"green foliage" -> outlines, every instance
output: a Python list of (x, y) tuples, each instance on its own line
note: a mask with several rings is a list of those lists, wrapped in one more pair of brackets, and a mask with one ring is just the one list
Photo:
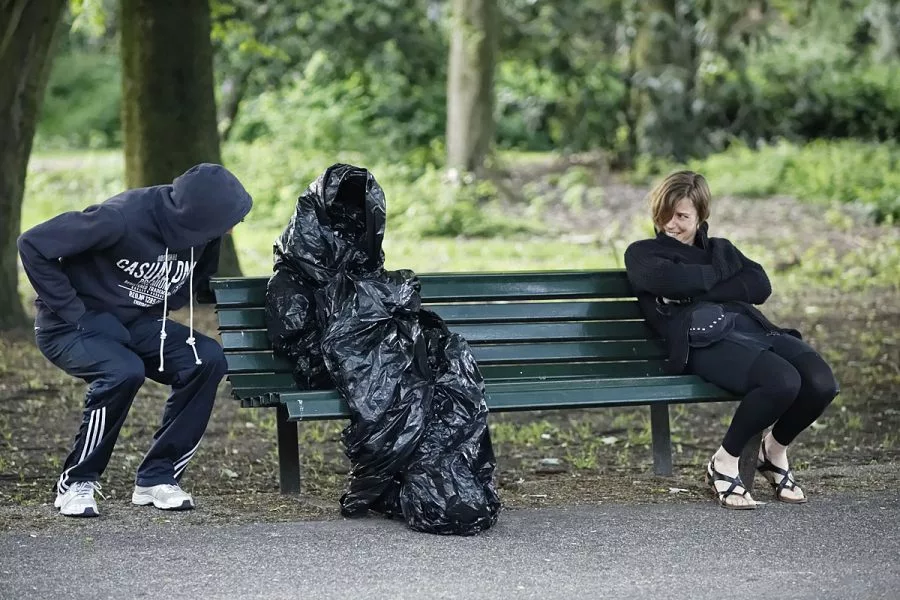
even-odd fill
[(105, 53), (80, 51), (61, 55), (55, 59), (46, 91), (36, 134), (36, 146), (44, 148), (105, 148), (117, 145), (121, 142), (120, 128), (121, 82), (117, 57)]
[(434, 167), (428, 167), (424, 173), (406, 186), (397, 185), (393, 194), (389, 198), (389, 224), (393, 230), (426, 237), (502, 237), (531, 231), (528, 224), (523, 222), (512, 222), (501, 214), (495, 206), (498, 190), (488, 181), (476, 181), (468, 179), (457, 182), (449, 182), (445, 173)]
[(520, 60), (510, 60), (499, 64), (496, 84), (497, 104), (497, 146), (504, 148), (517, 148), (531, 150), (560, 150), (581, 151), (599, 147), (611, 148), (615, 145), (619, 120), (617, 115), (624, 100), (625, 89), (616, 67), (611, 63), (597, 63), (581, 77), (577, 78)]
[[(505, 149), (564, 151), (604, 150), (631, 163), (637, 152), (680, 161), (722, 150), (737, 139), (751, 146), (783, 138), (798, 142), (825, 137), (889, 141), (900, 134), (900, 5), (889, 0), (849, 0), (838, 3), (681, 0), (642, 3), (635, 0), (511, 0), (501, 3), (500, 57), (496, 81), (496, 148)], [(342, 0), (287, 0), (275, 3), (252, 0), (213, 0), (212, 6), (220, 129), (226, 138), (246, 142), (259, 139), (304, 151), (339, 153), (349, 151), (410, 163), (418, 170), (443, 159), (449, 2), (428, 0), (377, 0), (367, 3), (347, 3)], [(114, 0), (73, 0), (69, 34), (63, 38), (39, 126), (38, 147), (107, 147), (119, 143), (120, 89), (116, 38), (118, 26)]]
[[(721, 107), (722, 114), (734, 116), (720, 121), (724, 134), (742, 138), (749, 143), (781, 137), (797, 140), (849, 137), (882, 141), (895, 139), (900, 132), (900, 81), (897, 64), (881, 64), (859, 59), (849, 49), (822, 39), (794, 39), (785, 41), (749, 58), (745, 80), (739, 82), (730, 71), (709, 74), (707, 86), (715, 91), (709, 103)], [(706, 123), (710, 129), (716, 123)]]
[[(325, 152), (363, 152), (367, 155), (401, 157), (417, 148), (427, 147), (443, 134), (445, 118), (445, 89), (432, 86), (420, 86), (409, 81), (400, 72), (388, 70), (374, 77), (366, 70), (356, 71), (343, 78), (336, 77), (330, 55), (316, 53), (301, 76), (282, 89), (266, 92), (247, 103), (235, 126), (234, 139), (248, 141), (265, 137), (299, 150)], [(403, 58), (388, 46), (382, 58), (399, 61)]]
[(84, 32), (87, 37), (95, 39), (103, 37), (116, 11), (116, 0), (69, 0), (72, 30), (76, 32)]
[(851, 140), (817, 140), (803, 146), (783, 141), (753, 149), (736, 142), (727, 151), (680, 164), (663, 161), (643, 160), (635, 172), (635, 178), (643, 181), (678, 168), (688, 168), (703, 173), (710, 181), (716, 194), (729, 194), (752, 197), (762, 197), (774, 195), (789, 195), (812, 202), (839, 202), (871, 215), (876, 221), (894, 223), (900, 219), (900, 147), (895, 143), (877, 144)]
[[(375, 0), (365, 3), (348, 3), (341, 0), (289, 0), (275, 3), (252, 0), (213, 1), (213, 40), (216, 46), (218, 79), (222, 84), (220, 100), (223, 131), (230, 127), (242, 101), (271, 91), (297, 87), (299, 72), (302, 87), (329, 87), (338, 97), (319, 94), (319, 100), (337, 100), (338, 108), (345, 107), (345, 119), (355, 113), (356, 105), (344, 106), (343, 95), (348, 92), (373, 97), (379, 105), (376, 110), (383, 119), (395, 115), (394, 128), (413, 112), (421, 112), (432, 107), (430, 102), (418, 103), (421, 99), (442, 89), (445, 81), (446, 43), (441, 29), (444, 23), (441, 7), (427, 0)], [(362, 90), (348, 90), (348, 85), (362, 85)], [(387, 103), (384, 98), (393, 96), (395, 103)], [(419, 88), (430, 88), (422, 94)], [(242, 139), (247, 140), (245, 127)]]
[(741, 146), (735, 146), (723, 154), (692, 163), (691, 167), (701, 171), (719, 174), (731, 173), (722, 179), (728, 182), (720, 192), (759, 196), (785, 193), (808, 201), (833, 201), (855, 205), (871, 213), (875, 220), (893, 222), (900, 218), (900, 146), (893, 144), (875, 144), (853, 141), (828, 142), (821, 140), (802, 146), (783, 143), (764, 147), (755, 152)]

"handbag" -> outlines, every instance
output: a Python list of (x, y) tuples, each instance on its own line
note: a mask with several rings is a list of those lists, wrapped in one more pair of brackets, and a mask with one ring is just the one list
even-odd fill
[(734, 327), (735, 314), (726, 312), (720, 304), (703, 303), (692, 311), (688, 333), (689, 345), (693, 347), (705, 347), (723, 339)]

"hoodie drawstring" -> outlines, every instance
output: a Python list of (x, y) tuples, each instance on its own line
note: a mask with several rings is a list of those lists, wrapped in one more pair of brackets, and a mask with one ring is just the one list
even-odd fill
[(194, 259), (194, 249), (192, 246), (189, 269), (189, 322), (190, 334), (186, 341), (187, 344), (191, 346), (195, 359), (195, 364), (199, 365), (203, 362), (199, 357), (195, 345), (195, 339), (193, 333), (193, 290), (192, 286)]
[[(160, 364), (158, 371), (163, 373), (164, 367), (164, 345), (167, 335), (166, 330), (166, 324), (168, 308), (168, 295), (170, 284), (170, 268), (171, 262), (168, 257), (168, 246), (165, 251), (165, 281), (162, 323), (160, 334), (160, 345), (159, 354)], [(195, 346), (196, 340), (193, 334), (193, 278), (194, 256), (194, 249), (192, 246), (189, 267), (189, 304), (190, 310), (189, 325), (190, 333), (185, 343), (191, 346), (195, 359), (195, 364), (199, 365), (203, 363), (199, 356)]]
[(164, 368), (164, 344), (167, 336), (166, 329), (168, 292), (170, 283), (169, 279), (170, 265), (168, 247), (166, 247), (164, 255), (165, 264), (164, 275), (165, 284), (164, 291), (164, 297), (161, 329), (160, 334), (160, 344), (159, 353), (160, 365), (158, 369), (159, 372), (163, 372)]

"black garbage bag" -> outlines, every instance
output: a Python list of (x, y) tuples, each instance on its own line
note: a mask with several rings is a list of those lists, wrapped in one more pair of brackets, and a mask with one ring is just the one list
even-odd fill
[(315, 389), (333, 384), (350, 406), (351, 419), (341, 436), (351, 467), (347, 490), (341, 499), (342, 513), (351, 517), (371, 510), (390, 516), (402, 516), (414, 530), (443, 534), (469, 535), (485, 530), (496, 522), (501, 506), (493, 481), (495, 462), (488, 428), (483, 379), (466, 340), (449, 331), (438, 315), (421, 307), (420, 282), (410, 270), (386, 271), (381, 246), (385, 228), (385, 200), (382, 190), (368, 170), (340, 163), (327, 169), (299, 198), (295, 213), (275, 245), (275, 273), (268, 284), (266, 308), (268, 332), (276, 352), (294, 361), (294, 378), (302, 388)]

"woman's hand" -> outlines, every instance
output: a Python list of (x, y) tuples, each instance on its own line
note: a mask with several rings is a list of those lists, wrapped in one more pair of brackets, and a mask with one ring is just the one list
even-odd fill
[(710, 238), (710, 243), (712, 263), (720, 282), (729, 279), (741, 271), (744, 265), (742, 258), (733, 244), (724, 238)]

